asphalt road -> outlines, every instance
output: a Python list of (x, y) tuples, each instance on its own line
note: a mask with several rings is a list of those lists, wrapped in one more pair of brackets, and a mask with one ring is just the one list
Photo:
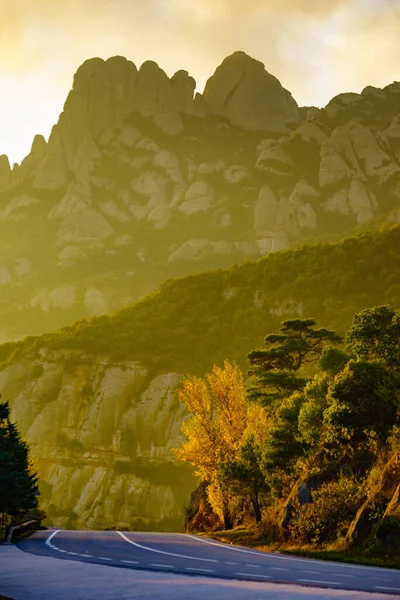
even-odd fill
[(380, 568), (344, 564), (290, 557), (278, 554), (261, 552), (242, 547), (226, 545), (215, 541), (195, 536), (179, 534), (127, 532), (75, 531), (55, 530), (38, 532), (20, 543), (18, 547), (25, 552), (37, 555), (82, 562), (121, 567), (129, 569), (202, 576), (227, 580), (239, 580), (251, 582), (268, 582), (344, 590), (350, 590), (400, 595), (400, 571)]

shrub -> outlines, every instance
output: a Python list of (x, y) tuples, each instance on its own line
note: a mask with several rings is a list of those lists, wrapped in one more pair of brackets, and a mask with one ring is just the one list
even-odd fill
[(300, 543), (319, 543), (335, 539), (350, 523), (363, 500), (363, 491), (355, 480), (343, 476), (338, 480), (322, 484), (319, 489), (313, 492), (313, 502), (297, 508), (297, 513), (289, 527), (291, 538)]

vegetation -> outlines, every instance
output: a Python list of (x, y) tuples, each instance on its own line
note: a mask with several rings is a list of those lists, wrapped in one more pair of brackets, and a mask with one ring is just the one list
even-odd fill
[[(204, 379), (189, 377), (184, 380), (179, 396), (193, 415), (182, 427), (187, 439), (176, 452), (177, 457), (194, 465), (213, 509), (220, 516), (221, 506), (237, 508), (222, 519), (225, 530), (255, 520), (259, 530), (269, 531), (276, 540), (284, 540), (292, 546), (322, 547), (333, 544), (340, 548), (357, 547), (367, 555), (392, 555), (398, 551), (400, 470), (398, 466), (400, 410), (400, 313), (385, 305), (363, 310), (355, 315), (346, 337), (347, 350), (327, 347), (342, 341), (335, 331), (316, 327), (315, 319), (299, 319), (282, 322), (280, 332), (265, 336), (265, 347), (248, 353), (249, 367), (247, 393), (239, 367), (225, 363), (224, 369), (215, 368)], [(215, 489), (223, 490), (223, 502), (215, 497)], [(249, 418), (253, 411), (258, 411), (256, 420)]]
[(199, 274), (166, 282), (155, 292), (134, 305), (112, 314), (80, 321), (55, 333), (0, 346), (0, 361), (15, 359), (21, 354), (31, 355), (43, 347), (76, 349), (80, 356), (84, 353), (110, 355), (115, 358), (131, 358), (154, 367), (157, 372), (170, 369), (202, 375), (216, 363), (221, 365), (226, 357), (245, 368), (247, 353), (262, 342), (263, 332), (276, 330), (282, 318), (293, 319), (310, 314), (327, 328), (343, 335), (350, 324), (353, 314), (365, 308), (389, 302), (395, 308), (400, 307), (400, 225), (380, 231), (364, 233), (333, 244), (319, 244), (271, 254), (257, 261), (250, 261), (227, 269)]
[(9, 408), (8, 403), (2, 403), (0, 407), (0, 513), (1, 517), (0, 526), (2, 530), (8, 523), (25, 516), (28, 510), (34, 508), (37, 503), (36, 493), (37, 489), (37, 476), (33, 470), (33, 466), (29, 459), (29, 452), (27, 444), (22, 440), (15, 424), (11, 423), (9, 419)]

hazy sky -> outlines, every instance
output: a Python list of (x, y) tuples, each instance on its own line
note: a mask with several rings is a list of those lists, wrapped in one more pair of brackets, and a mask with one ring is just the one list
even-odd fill
[(384, 86), (400, 78), (400, 0), (0, 0), (0, 154), (6, 153), (12, 162), (21, 160), (29, 151), (34, 134), (41, 133), (47, 138), (52, 125), (56, 122), (72, 83), (73, 74), (85, 59), (95, 56), (106, 58), (118, 54), (126, 56), (139, 67), (145, 60), (153, 59), (171, 76), (177, 69), (187, 69), (197, 82), (197, 90), (202, 91), (206, 80), (225, 56), (237, 50), (243, 50), (265, 63), (266, 69), (278, 77), (300, 105), (324, 105), (336, 94), (346, 91), (360, 92), (366, 85)]

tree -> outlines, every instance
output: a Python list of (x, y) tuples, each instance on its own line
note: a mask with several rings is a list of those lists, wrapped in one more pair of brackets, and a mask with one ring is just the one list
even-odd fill
[(7, 402), (0, 405), (0, 512), (3, 516), (3, 521), (6, 514), (12, 517), (16, 517), (24, 511), (34, 507), (37, 502), (36, 496), (37, 488), (37, 475), (31, 471), (29, 459), (29, 450), (27, 445), (21, 438), (16, 425), (10, 422), (9, 417), (9, 406)]
[(248, 497), (252, 506), (256, 522), (260, 524), (262, 516), (261, 511), (260, 495), (268, 491), (268, 486), (260, 467), (261, 457), (261, 451), (259, 446), (255, 441), (253, 434), (243, 441), (238, 451), (238, 455), (236, 459), (222, 462), (219, 467), (219, 473), (226, 486), (237, 496)]
[(282, 322), (279, 334), (270, 334), (265, 337), (265, 348), (255, 349), (246, 356), (250, 364), (248, 386), (249, 396), (267, 406), (276, 400), (281, 399), (303, 389), (308, 379), (295, 375), (303, 366), (319, 359), (328, 344), (338, 343), (343, 340), (334, 331), (323, 328), (315, 329), (316, 321), (312, 319), (296, 319)]
[(273, 488), (279, 491), (285, 486), (285, 480), (289, 474), (293, 471), (294, 464), (304, 451), (304, 444), (298, 429), (298, 419), (300, 410), (304, 400), (304, 394), (297, 392), (284, 399), (275, 412), (273, 423), (263, 446), (262, 465), (262, 469), (267, 480)]
[(324, 423), (326, 427), (327, 441), (335, 446), (341, 444), (354, 449), (367, 440), (369, 434), (373, 433), (381, 444), (385, 443), (389, 431), (396, 422), (398, 380), (385, 367), (382, 363), (363, 360), (351, 360), (342, 372), (338, 374), (330, 387), (328, 394), (329, 407), (324, 412)]
[(346, 340), (356, 357), (361, 360), (372, 361), (381, 361), (392, 371), (399, 371), (400, 367), (400, 311), (394, 311), (388, 304), (363, 310), (356, 314), (354, 317), (352, 325), (347, 335)]
[(226, 530), (232, 527), (229, 490), (224, 481), (219, 475), (219, 466), (226, 461), (234, 461), (246, 428), (246, 397), (242, 374), (238, 366), (225, 361), (223, 369), (214, 365), (212, 372), (202, 378), (191, 376), (186, 377), (178, 394), (179, 400), (183, 402), (191, 413), (190, 418), (181, 427), (187, 439), (174, 451), (179, 460), (190, 463), (196, 467), (196, 473), (202, 481), (207, 483), (207, 492), (211, 506), (223, 521)]

